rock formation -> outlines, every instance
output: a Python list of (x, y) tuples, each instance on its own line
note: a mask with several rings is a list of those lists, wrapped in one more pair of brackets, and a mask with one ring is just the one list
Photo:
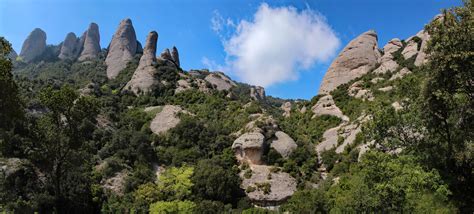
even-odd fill
[(234, 86), (236, 86), (236, 83), (234, 82), (223, 73), (221, 72), (213, 72), (205, 77), (205, 80), (213, 85), (218, 91), (228, 90)]
[[(253, 191), (246, 191), (247, 195), (251, 201), (260, 206), (275, 206), (279, 205), (284, 202), (293, 195), (296, 190), (297, 184), (296, 179), (292, 177), (287, 173), (283, 172), (280, 170), (276, 171), (272, 170), (273, 166), (257, 165), (251, 165), (249, 171), (250, 169), (253, 175), (249, 178), (245, 178), (245, 171), (243, 171), (239, 174), (242, 180), (241, 188), (248, 190), (253, 189)], [(265, 192), (263, 186), (268, 185), (268, 192)]]
[(166, 132), (170, 129), (175, 127), (175, 126), (179, 124), (180, 120), (178, 116), (178, 114), (182, 112), (184, 113), (188, 113), (187, 111), (183, 110), (180, 106), (166, 105), (165, 105), (162, 110), (158, 113), (157, 113), (155, 117), (152, 121), (150, 125), (150, 128), (152, 132), (158, 135)]
[(171, 52), (171, 57), (172, 59), (178, 67), (180, 67), (180, 63), (179, 54), (177, 49), (174, 45)]
[(258, 101), (259, 100), (264, 100), (265, 98), (265, 89), (262, 87), (258, 86), (254, 86), (250, 88), (251, 90), (250, 89), (250, 94), (251, 98)]
[(327, 95), (325, 96), (320, 98), (316, 104), (310, 109), (314, 112), (314, 116), (326, 115), (330, 115), (335, 116), (340, 118), (344, 121), (348, 121), (349, 119), (347, 116), (343, 115), (342, 111), (336, 106), (334, 101), (331, 95)]
[(253, 132), (249, 133), (246, 133), (242, 135), (233, 142), (232, 149), (235, 151), (238, 162), (246, 162), (252, 164), (261, 164), (262, 162), (261, 158), (263, 154), (263, 148), (265, 136), (258, 132)]
[(164, 60), (168, 60), (173, 61), (172, 58), (170, 51), (167, 47), (166, 50), (165, 48), (161, 54), (160, 53), (160, 58)]
[(391, 71), (391, 72), (395, 71), (398, 67), (398, 63), (394, 61), (394, 57), (392, 54), (400, 49), (403, 45), (401, 41), (397, 38), (390, 40), (384, 47), (384, 54), (380, 59), (381, 63), (379, 67), (375, 70), (374, 71), (375, 73), (382, 74)]
[(137, 50), (137, 43), (136, 36), (134, 28), (130, 19), (123, 19), (120, 23), (118, 28), (114, 35), (110, 44), (107, 56), (105, 62), (107, 66), (107, 76), (109, 79), (113, 79), (126, 67), (128, 62), (132, 60)]
[(353, 40), (347, 45), (333, 62), (326, 73), (319, 90), (319, 94), (327, 94), (336, 88), (340, 85), (348, 82), (365, 74), (375, 67), (378, 62), (380, 57), (380, 53), (377, 46), (377, 34), (373, 31), (367, 31)]
[(287, 158), (288, 158), (293, 151), (297, 148), (297, 144), (296, 143), (290, 136), (285, 133), (281, 131), (277, 131), (275, 134), (276, 139), (272, 141), (270, 147), (275, 149), (282, 157)]
[(20, 54), (21, 59), (26, 62), (30, 62), (34, 60), (42, 54), (46, 49), (46, 38), (47, 40), (46, 34), (44, 31), (38, 28), (35, 28), (29, 35), (25, 41), (24, 41)]
[(372, 93), (369, 89), (364, 89), (362, 86), (363, 81), (355, 81), (348, 89), (348, 95), (359, 99), (373, 101), (374, 99), (374, 97)]
[(430, 39), (430, 35), (425, 31), (419, 31), (421, 32), (417, 33), (417, 36), (422, 39), (422, 41), (420, 49), (414, 63), (416, 67), (417, 66), (420, 66), (426, 63), (428, 59), (427, 59), (428, 57), (426, 53), (427, 46)]
[(408, 38), (406, 47), (403, 49), (402, 54), (405, 59), (408, 59), (412, 57), (417, 54), (418, 50), (418, 43), (413, 39), (409, 39)]
[(148, 34), (144, 50), (138, 66), (131, 79), (124, 88), (124, 90), (129, 90), (136, 94), (136, 95), (143, 94), (151, 92), (152, 88), (157, 82), (155, 77), (157, 70), (155, 67), (156, 61), (156, 51), (158, 36), (157, 32), (153, 31)]
[(101, 50), (100, 43), (100, 39), (99, 28), (97, 24), (95, 23), (91, 23), (88, 29), (84, 34), (81, 39), (80, 43), (83, 43), (83, 46), (82, 51), (79, 58), (77, 59), (80, 61), (84, 61), (97, 58)]
[(282, 104), (280, 108), (281, 109), (284, 111), (282, 115), (285, 117), (289, 117), (291, 113), (292, 106), (291, 102), (286, 102)]
[(403, 68), (398, 72), (393, 75), (389, 80), (391, 81), (402, 78), (404, 76), (411, 73), (411, 71), (407, 68), (405, 67)]
[(82, 44), (80, 44), (80, 39), (76, 37), (76, 36), (73, 32), (69, 32), (71, 33), (68, 33), (64, 41), (61, 46), (60, 53), (58, 57), (59, 59), (66, 60), (66, 59), (75, 60), (79, 55), (82, 48)]

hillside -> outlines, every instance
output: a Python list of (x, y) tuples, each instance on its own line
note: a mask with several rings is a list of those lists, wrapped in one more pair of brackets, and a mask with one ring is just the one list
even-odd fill
[(350, 41), (334, 60), (325, 75), (317, 95), (310, 100), (286, 100), (265, 95), (264, 88), (234, 81), (222, 72), (205, 69), (182, 70), (178, 47), (170, 47), (158, 54), (159, 33), (151, 28), (144, 45), (138, 42), (131, 19), (121, 21), (107, 48), (100, 48), (100, 27), (93, 22), (79, 38), (72, 32), (58, 45), (46, 44), (47, 33), (38, 28), (31, 31), (18, 56), (6, 40), (1, 37), (0, 122), (0, 211), (26, 213), (283, 213), (357, 213), (362, 212), (473, 213), (473, 137), (474, 129), (473, 76), (473, 5), (467, 2), (463, 7), (450, 9), (437, 16), (425, 27), (411, 37), (402, 39), (394, 38), (386, 44), (379, 44), (376, 31), (369, 30)]

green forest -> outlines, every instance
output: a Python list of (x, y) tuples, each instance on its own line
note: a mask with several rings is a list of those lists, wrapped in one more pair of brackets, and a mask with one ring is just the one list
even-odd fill
[[(151, 92), (140, 96), (122, 90), (139, 65), (140, 55), (136, 56), (115, 79), (109, 80), (106, 75), (105, 48), (100, 57), (87, 63), (70, 60), (60, 60), (52, 53), (47, 53), (40, 59), (29, 63), (7, 57), (12, 50), (10, 42), (0, 36), (0, 212), (9, 213), (474, 213), (474, 4), (465, 1), (464, 6), (446, 9), (441, 20), (434, 20), (424, 28), (431, 36), (427, 47), (428, 63), (421, 66), (414, 66), (415, 57), (408, 59), (401, 57), (401, 50), (393, 54), (398, 64), (411, 70), (410, 74), (389, 82), (390, 75), (371, 72), (340, 86), (331, 93), (335, 103), (351, 121), (358, 121), (361, 129), (352, 144), (346, 146), (343, 152), (337, 152), (335, 147), (319, 154), (314, 148), (324, 140), (324, 132), (341, 124), (341, 118), (329, 115), (314, 115), (310, 109), (319, 101), (319, 95), (310, 100), (286, 100), (269, 96), (265, 99), (254, 99), (250, 96), (251, 86), (239, 82), (229, 90), (211, 90), (204, 92), (195, 87), (175, 94), (176, 84), (188, 72), (172, 64), (159, 62), (154, 65), (158, 72), (155, 77), (159, 83)], [(263, 130), (265, 139), (276, 134), (271, 127), (275, 123), (296, 142), (297, 146), (289, 156), (283, 156), (265, 143), (261, 161), (270, 167), (267, 180), (276, 179), (275, 175), (287, 174), (296, 180), (296, 190), (292, 196), (282, 201), (276, 208), (268, 209), (247, 196), (255, 192), (271, 195), (271, 183), (258, 183), (243, 189), (242, 182), (254, 173), (247, 163), (241, 163), (234, 153), (233, 143), (252, 121), (254, 126)], [(165, 133), (157, 134), (150, 129), (154, 117), (168, 105), (179, 106), (184, 110), (178, 113), (179, 123)], [(374, 100), (369, 102), (348, 95), (347, 90), (357, 81), (374, 92)], [(286, 102), (292, 103), (289, 116), (283, 116), (284, 111), (279, 107)], [(374, 141), (366, 153), (360, 153), (360, 146)], [(402, 110), (395, 110), (391, 104), (402, 100)], [(393, 90), (385, 92), (376, 89), (393, 85)], [(273, 120), (253, 120), (256, 114)], [(358, 118), (368, 116), (372, 118), (364, 122)], [(342, 138), (337, 140), (339, 146), (346, 140)], [(386, 79), (374, 83), (373, 78)]]

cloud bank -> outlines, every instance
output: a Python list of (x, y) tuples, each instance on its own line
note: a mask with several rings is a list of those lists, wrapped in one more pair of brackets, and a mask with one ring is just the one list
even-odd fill
[(266, 4), (262, 4), (251, 21), (242, 20), (236, 24), (228, 20), (225, 21), (220, 15), (212, 21), (213, 30), (219, 33), (224, 26), (234, 26), (235, 31), (228, 39), (221, 38), (227, 55), (225, 70), (229, 71), (236, 75), (242, 81), (251, 84), (265, 87), (284, 82), (298, 79), (299, 73), (309, 68), (316, 63), (320, 62), (324, 62), (334, 55), (340, 44), (339, 40), (334, 32), (328, 24), (323, 16), (310, 9), (299, 11), (293, 7), (277, 7), (273, 8)]

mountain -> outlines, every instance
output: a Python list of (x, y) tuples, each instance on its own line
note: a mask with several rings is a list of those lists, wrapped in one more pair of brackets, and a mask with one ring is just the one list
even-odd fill
[(81, 38), (70, 32), (60, 45), (46, 45), (46, 33), (36, 28), (25, 42), (19, 60), (1, 58), (13, 61), (13, 73), (23, 104), (24, 116), (13, 119), (15, 127), (1, 128), (0, 166), (1, 178), (0, 208), (17, 211), (102, 213), (157, 212), (164, 210), (179, 213), (261, 213), (364, 212), (374, 210), (381, 212), (463, 212), (472, 210), (472, 184), (472, 94), (471, 55), (472, 11), (465, 7), (436, 17), (422, 30), (407, 39), (393, 38), (380, 48), (376, 31), (369, 30), (351, 40), (334, 60), (325, 74), (318, 93), (310, 100), (288, 100), (267, 96), (264, 88), (237, 82), (222, 72), (203, 69), (182, 70), (177, 47), (166, 48), (157, 57), (158, 32), (150, 29), (142, 50), (130, 19), (122, 20), (107, 49), (100, 49), (98, 24), (92, 23)]

